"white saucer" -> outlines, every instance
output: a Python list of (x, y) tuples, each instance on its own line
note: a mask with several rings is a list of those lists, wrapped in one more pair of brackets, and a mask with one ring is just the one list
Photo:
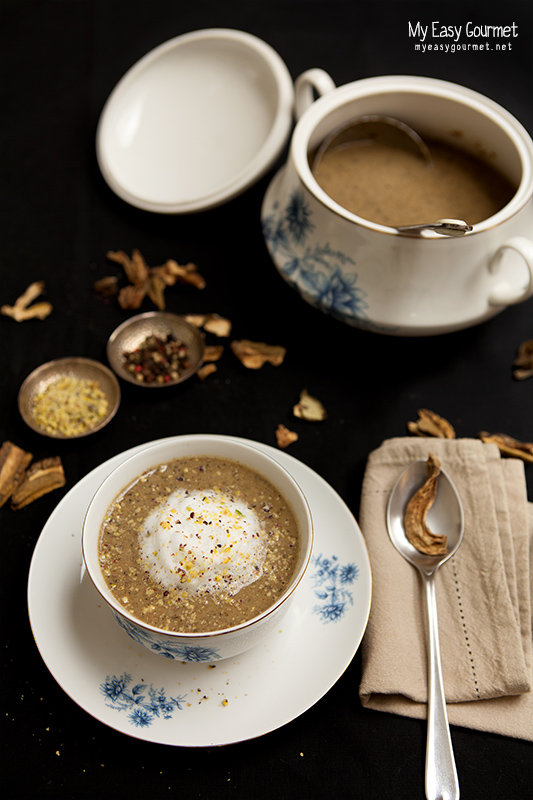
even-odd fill
[(103, 463), (72, 488), (52, 513), (37, 542), (29, 572), (28, 601), (30, 621), (37, 646), (50, 672), (67, 694), (83, 709), (108, 726), (133, 737), (157, 743), (184, 746), (206, 746), (227, 744), (254, 738), (280, 727), (312, 707), (335, 683), (353, 659), (366, 627), (371, 603), (371, 570), (366, 546), (357, 523), (342, 499), (321, 477), (293, 457), (268, 445), (252, 442), (288, 469), (308, 496), (315, 524), (315, 544), (309, 569), (278, 632), (242, 656), (215, 663), (175, 663), (141, 648), (122, 631), (102, 603), (82, 568), (81, 530), (85, 509), (102, 480), (117, 464), (144, 446), (138, 446)]
[(294, 95), (293, 83), (288, 69), (278, 54), (262, 40), (244, 32), (228, 29), (205, 29), (178, 36), (156, 47), (131, 67), (114, 88), (103, 109), (98, 126), (96, 141), (98, 163), (105, 180), (117, 195), (136, 207), (160, 213), (187, 213), (214, 207), (241, 193), (270, 168), (282, 150), (291, 129)]

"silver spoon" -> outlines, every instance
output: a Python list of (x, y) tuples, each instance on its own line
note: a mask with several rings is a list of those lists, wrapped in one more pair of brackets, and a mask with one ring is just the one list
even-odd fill
[[(323, 141), (316, 152), (312, 160), (312, 172), (316, 172), (325, 153), (328, 149), (352, 144), (356, 142), (374, 142), (379, 140), (380, 143), (406, 150), (423, 159), (429, 168), (433, 168), (433, 161), (429, 148), (419, 134), (405, 123), (393, 117), (382, 115), (367, 115), (356, 119), (335, 128)], [(443, 236), (462, 236), (466, 233), (471, 231), (472, 227), (462, 220), (454, 219), (441, 219), (434, 223), (426, 223), (403, 226), (397, 226), (396, 230), (405, 235), (415, 236), (423, 230), (432, 230)]]
[(404, 526), (404, 515), (407, 503), (412, 496), (424, 483), (428, 474), (426, 461), (417, 461), (405, 470), (392, 490), (387, 507), (387, 527), (391, 541), (401, 555), (418, 570), (424, 580), (427, 607), (429, 655), (428, 672), (428, 700), (425, 784), (427, 800), (458, 800), (460, 795), (457, 773), (448, 723), (441, 667), (435, 585), (435, 576), (439, 567), (454, 555), (462, 540), (464, 529), (464, 517), (462, 504), (456, 489), (448, 475), (442, 469), (438, 479), (436, 499), (427, 516), (428, 525), (434, 533), (447, 535), (447, 551), (445, 556), (432, 556), (421, 553), (410, 544), (406, 536)]
[(390, 146), (403, 148), (422, 158), (429, 166), (433, 167), (433, 160), (429, 149), (421, 137), (407, 124), (395, 118), (383, 115), (365, 115), (343, 124), (334, 129), (323, 141), (314, 155), (312, 165), (313, 171), (317, 168), (325, 152), (331, 148), (362, 141), (370, 142), (379, 141)]
[(457, 219), (447, 219), (438, 219), (436, 223), (431, 223), (402, 226), (397, 226), (396, 230), (406, 235), (417, 235), (420, 231), (427, 230), (432, 230), (437, 233), (444, 236), (459, 237), (473, 230), (472, 226), (468, 225), (465, 221)]

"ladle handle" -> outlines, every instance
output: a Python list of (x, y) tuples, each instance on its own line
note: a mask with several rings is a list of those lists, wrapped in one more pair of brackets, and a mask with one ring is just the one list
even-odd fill
[(457, 773), (447, 715), (441, 665), (438, 629), (438, 622), (434, 574), (430, 576), (424, 573), (425, 581), (428, 623), (429, 653), (428, 676), (428, 695), (425, 787), (427, 800), (458, 800), (460, 794)]

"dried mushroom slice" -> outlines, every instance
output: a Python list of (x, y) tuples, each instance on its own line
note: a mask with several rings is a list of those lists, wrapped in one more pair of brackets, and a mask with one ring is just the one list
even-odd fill
[(218, 361), (221, 357), (225, 348), (221, 345), (209, 345), (204, 347), (204, 362), (211, 362)]
[(277, 445), (281, 448), (286, 448), (292, 443), (298, 440), (298, 435), (296, 432), (290, 431), (287, 427), (282, 424), (278, 424), (276, 431), (276, 435)]
[(197, 374), (198, 378), (203, 382), (209, 375), (217, 371), (217, 367), (216, 364), (211, 362), (203, 365), (198, 371)]
[(204, 314), (189, 314), (185, 316), (185, 320), (190, 324), (194, 325), (195, 327), (202, 328), (208, 316)]
[(205, 288), (206, 281), (197, 271), (196, 265), (189, 263), (183, 266), (178, 264), (174, 259), (169, 259), (162, 265), (150, 268), (147, 264), (142, 254), (138, 249), (134, 249), (130, 258), (124, 251), (107, 251), (107, 258), (122, 266), (130, 284), (119, 292), (119, 303), (122, 309), (138, 309), (147, 295), (159, 310), (165, 310), (165, 299), (164, 292), (167, 286), (172, 286), (178, 282), (195, 286), (200, 289)]
[(215, 313), (207, 315), (203, 324), (204, 329), (208, 332), (220, 337), (228, 337), (231, 332), (232, 325), (230, 320)]
[(125, 310), (135, 310), (140, 308), (145, 297), (147, 289), (144, 284), (135, 286), (131, 284), (122, 288), (119, 293), (118, 300), (120, 307)]
[(43, 281), (38, 281), (29, 285), (25, 291), (15, 302), (13, 306), (7, 305), (3, 305), (0, 309), (0, 313), (5, 316), (9, 316), (16, 321), (19, 322), (34, 318), (43, 320), (52, 312), (53, 308), (49, 302), (41, 302), (30, 305), (33, 301), (42, 294), (45, 285)]
[(455, 431), (452, 425), (444, 418), (430, 410), (422, 408), (418, 410), (419, 419), (415, 422), (408, 422), (407, 427), (410, 433), (423, 437), (431, 437), (453, 439), (456, 437)]
[(185, 316), (185, 320), (191, 324), (199, 328), (203, 328), (208, 332), (220, 337), (227, 337), (230, 335), (232, 324), (230, 320), (215, 313), (208, 314), (190, 314)]
[(165, 299), (164, 292), (167, 285), (162, 275), (152, 273), (148, 279), (146, 292), (149, 298), (160, 311), (165, 310)]
[(303, 389), (300, 395), (299, 401), (293, 408), (293, 414), (297, 417), (309, 421), (324, 421), (327, 417), (327, 413), (323, 405), (317, 398), (310, 395), (305, 388)]
[(65, 485), (66, 481), (62, 464), (59, 457), (50, 457), (34, 463), (26, 472), (23, 479), (11, 496), (11, 506), (13, 510), (19, 510), (37, 499), (57, 488), (61, 488)]
[(496, 444), (502, 454), (521, 459), (529, 463), (533, 463), (533, 443), (522, 442), (508, 435), (500, 433), (493, 434), (483, 431), (479, 433), (479, 437), (483, 442)]
[(23, 478), (25, 472), (33, 457), (32, 453), (26, 451), (9, 441), (5, 441), (0, 449), (0, 507), (4, 505), (11, 496)]
[(138, 249), (134, 249), (131, 258), (123, 251), (108, 251), (106, 255), (108, 259), (121, 265), (129, 282), (134, 285), (141, 285), (148, 279), (149, 269), (142, 255)]
[(198, 274), (196, 265), (190, 262), (184, 266), (180, 265), (173, 259), (169, 259), (162, 265), (151, 269), (151, 274), (160, 276), (164, 281), (166, 285), (171, 286), (178, 282), (194, 286), (199, 289), (205, 288), (206, 282), (202, 275)]
[(259, 369), (267, 362), (274, 366), (279, 366), (283, 361), (287, 350), (281, 346), (275, 346), (260, 342), (255, 342), (248, 340), (235, 340), (230, 343), (232, 351), (245, 367), (251, 369)]
[(520, 343), (516, 357), (513, 363), (514, 368), (513, 377), (517, 380), (522, 380), (533, 377), (533, 338)]
[(118, 277), (114, 275), (112, 276), (106, 276), (94, 282), (93, 288), (96, 293), (102, 297), (109, 297), (118, 293)]
[(441, 471), (441, 462), (430, 452), (427, 462), (428, 470), (428, 477), (422, 487), (412, 496), (407, 505), (404, 517), (404, 525), (407, 538), (412, 545), (420, 552), (431, 556), (445, 555), (447, 551), (447, 536), (433, 533), (428, 526), (426, 520), (427, 514), (434, 502), (437, 490), (438, 477)]

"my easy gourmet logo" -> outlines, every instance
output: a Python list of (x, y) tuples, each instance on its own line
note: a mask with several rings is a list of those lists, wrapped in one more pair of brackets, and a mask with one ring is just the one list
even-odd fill
[(478, 24), (470, 21), (465, 24), (455, 25), (445, 24), (439, 21), (432, 21), (425, 24), (420, 21), (408, 21), (408, 37), (415, 40), (414, 47), (416, 51), (425, 52), (430, 51), (453, 52), (470, 50), (471, 51), (508, 51), (512, 49), (514, 40), (518, 37), (518, 25), (513, 22), (507, 25)]

